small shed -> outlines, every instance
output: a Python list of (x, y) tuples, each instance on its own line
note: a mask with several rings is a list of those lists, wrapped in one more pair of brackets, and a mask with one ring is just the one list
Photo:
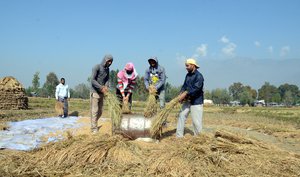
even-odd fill
[(0, 109), (4, 110), (17, 109), (28, 109), (28, 97), (26, 97), (25, 92), (25, 90), (21, 83), (13, 77), (12, 76), (8, 76), (1, 79), (0, 80)]

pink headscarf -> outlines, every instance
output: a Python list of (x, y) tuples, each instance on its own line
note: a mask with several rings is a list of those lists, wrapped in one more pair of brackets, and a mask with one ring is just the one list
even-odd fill
[[(137, 76), (138, 75), (134, 67), (133, 63), (130, 62), (126, 64), (123, 70), (119, 71), (119, 73), (117, 75), (118, 78), (122, 80), (124, 89), (127, 87), (129, 80), (134, 80)], [(129, 75), (125, 72), (128, 71), (133, 71), (132, 74)]]

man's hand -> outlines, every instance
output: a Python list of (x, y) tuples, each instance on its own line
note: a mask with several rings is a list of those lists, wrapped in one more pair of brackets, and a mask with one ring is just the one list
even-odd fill
[(105, 86), (103, 88), (102, 86), (101, 92), (104, 94), (108, 92), (108, 88), (109, 87)]
[(183, 102), (183, 101), (186, 97), (187, 96), (187, 92), (185, 91), (186, 92), (182, 92), (179, 96), (179, 102)]
[(127, 95), (123, 97), (123, 102), (126, 101), (130, 100), (129, 99), (130, 93), (127, 94)]
[(152, 94), (156, 94), (157, 92), (156, 88), (154, 88), (156, 87), (152, 85), (150, 86), (149, 87), (149, 93)]

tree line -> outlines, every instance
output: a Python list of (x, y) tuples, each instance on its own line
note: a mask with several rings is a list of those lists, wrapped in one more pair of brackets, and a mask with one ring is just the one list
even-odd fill
[[(204, 95), (205, 99), (210, 99), (216, 104), (228, 104), (232, 101), (239, 101), (243, 105), (253, 105), (256, 100), (265, 100), (266, 103), (274, 102), (278, 103), (282, 103), (288, 106), (295, 105), (300, 103), (300, 92), (298, 86), (291, 84), (286, 83), (281, 85), (278, 87), (272, 85), (268, 82), (265, 82), (260, 89), (256, 90), (250, 87), (239, 82), (231, 84), (228, 89), (217, 88), (210, 91), (205, 89)], [(32, 86), (26, 88), (26, 95), (31, 96), (48, 97), (53, 98), (55, 95), (55, 87), (59, 84), (59, 80), (54, 72), (50, 72), (46, 77), (46, 81), (41, 88), (40, 81), (39, 72), (36, 72), (33, 76), (32, 82)], [(70, 93), (72, 98), (77, 98), (88, 99), (90, 91), (90, 76), (85, 83), (81, 83), (70, 89)], [(144, 78), (139, 76), (137, 78), (137, 84), (133, 95), (133, 99), (139, 101), (144, 101), (148, 98), (148, 93), (144, 85)], [(166, 90), (166, 101), (170, 101), (179, 94), (181, 87), (172, 86), (168, 81), (165, 86)], [(114, 93), (117, 85), (117, 74), (120, 70), (111, 70), (110, 75), (110, 89)]]

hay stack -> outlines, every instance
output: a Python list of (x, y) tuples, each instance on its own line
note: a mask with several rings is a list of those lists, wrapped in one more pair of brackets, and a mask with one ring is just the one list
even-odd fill
[(149, 118), (154, 116), (155, 115), (156, 115), (158, 109), (158, 105), (156, 99), (157, 91), (155, 87), (156, 86), (150, 85), (149, 88), (149, 96), (147, 101), (146, 108), (144, 110), (144, 117)]
[(17, 81), (14, 77), (8, 76), (10, 77), (5, 77), (0, 80), (0, 109), (28, 109), (28, 97), (25, 96), (25, 90), (21, 83)]

